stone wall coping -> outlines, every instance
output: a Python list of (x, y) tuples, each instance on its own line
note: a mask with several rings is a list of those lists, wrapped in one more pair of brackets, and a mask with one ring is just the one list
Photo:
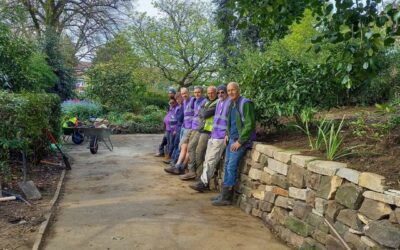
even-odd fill
[(319, 173), (317, 174), (332, 176), (336, 175), (337, 171), (341, 168), (346, 168), (348, 164), (339, 162), (331, 161), (319, 160), (315, 160), (313, 161), (312, 161), (307, 164), (307, 169), (312, 172)]
[(380, 193), (367, 190), (369, 191), (365, 191), (363, 194), (364, 197), (370, 199), (377, 201), (383, 202), (388, 204), (395, 205), (395, 196), (388, 194)]
[[(271, 159), (274, 159), (282, 163), (288, 164), (293, 163), (298, 166), (303, 167), (314, 173), (332, 176), (338, 176), (367, 189), (377, 192), (393, 196), (394, 202), (392, 205), (400, 206), (400, 190), (389, 189), (388, 191), (385, 185), (385, 177), (378, 174), (367, 172), (362, 172), (349, 168), (347, 164), (342, 162), (322, 160), (314, 156), (302, 155), (299, 150), (286, 150), (273, 145), (257, 142), (255, 145), (255, 149), (259, 152), (266, 155)], [(288, 162), (286, 158), (282, 161), (278, 160), (273, 156), (277, 155), (279, 160), (282, 154), (290, 155), (290, 159)], [(270, 167), (267, 172), (273, 171), (276, 172), (276, 169), (272, 170)], [(368, 177), (369, 180), (359, 181)], [(263, 169), (266, 171), (267, 167)]]

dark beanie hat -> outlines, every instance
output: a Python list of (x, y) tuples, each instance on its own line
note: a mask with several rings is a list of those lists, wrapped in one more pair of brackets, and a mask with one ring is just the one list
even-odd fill
[(176, 94), (176, 89), (173, 87), (169, 87), (168, 89), (168, 93), (171, 93)]
[(224, 84), (220, 85), (217, 87), (217, 92), (221, 90), (222, 90), (226, 93), (227, 92), (227, 88), (226, 85), (222, 85)]

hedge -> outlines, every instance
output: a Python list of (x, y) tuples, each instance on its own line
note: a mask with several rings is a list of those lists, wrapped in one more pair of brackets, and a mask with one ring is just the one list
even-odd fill
[(58, 96), (53, 94), (22, 93), (18, 94), (10, 93), (4, 91), (0, 91), (0, 174), (7, 176), (10, 172), (9, 164), (13, 157), (18, 157), (21, 150), (26, 150), (29, 159), (36, 162), (42, 158), (50, 143), (45, 131), (47, 127), (57, 138), (60, 134), (60, 121), (61, 115), (60, 100)]

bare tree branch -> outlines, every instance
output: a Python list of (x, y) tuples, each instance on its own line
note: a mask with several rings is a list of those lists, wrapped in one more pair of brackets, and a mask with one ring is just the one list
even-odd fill
[(34, 27), (36, 35), (41, 37), (47, 29), (51, 29), (56, 32), (59, 37), (66, 35), (70, 37), (75, 46), (76, 53), (85, 54), (90, 51), (95, 52), (91, 47), (95, 48), (100, 44), (104, 44), (108, 39), (113, 37), (120, 29), (124, 24), (132, 7), (131, 1), (121, 0), (5, 0), (9, 6), (22, 6), (29, 14), (30, 22), (22, 24), (26, 27)]

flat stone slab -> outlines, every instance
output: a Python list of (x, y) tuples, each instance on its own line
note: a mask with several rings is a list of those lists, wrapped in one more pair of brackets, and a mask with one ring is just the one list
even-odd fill
[(287, 228), (289, 228), (291, 231), (296, 233), (304, 237), (310, 236), (314, 228), (303, 221), (295, 217), (291, 216), (290, 216), (288, 217), (287, 218), (285, 224)]
[(370, 223), (369, 223), (368, 227), (365, 231), (366, 235), (368, 236), (375, 241), (384, 246), (393, 248), (398, 249), (400, 246), (400, 228), (395, 226), (388, 221), (386, 220), (382, 220), (384, 221), (374, 221)]
[(307, 189), (301, 189), (293, 187), (289, 187), (289, 197), (296, 199), (305, 201), (307, 197), (307, 193), (310, 191)]
[(291, 156), (291, 163), (297, 165), (297, 166), (305, 168), (309, 162), (317, 159), (317, 157), (294, 154), (294, 155)]
[(340, 168), (344, 168), (347, 167), (347, 164), (338, 162), (331, 161), (327, 161), (315, 160), (316, 161), (312, 161), (307, 164), (307, 168), (308, 170), (322, 175), (333, 176), (335, 175)]
[(271, 178), (271, 184), (276, 185), (282, 188), (287, 189), (288, 189), (289, 186), (288, 181), (286, 176), (278, 174), (274, 175), (272, 175)]
[(360, 174), (359, 179), (359, 183), (357, 183), (361, 186), (377, 192), (381, 192), (382, 193), (387, 189), (385, 185), (385, 177), (382, 176), (374, 173), (364, 172)]
[(271, 145), (263, 144), (257, 144), (255, 148), (255, 149), (261, 153), (266, 155), (270, 157), (273, 157), (274, 153), (278, 151), (282, 151), (283, 150), (279, 148)]
[(347, 180), (356, 184), (358, 184), (360, 172), (349, 168), (341, 168), (337, 171), (336, 175), (341, 177)]
[(288, 191), (282, 188), (278, 187), (277, 188), (276, 186), (272, 188), (271, 191), (272, 192), (276, 194), (281, 196), (288, 197), (289, 195)]
[(275, 206), (281, 207), (286, 209), (289, 208), (293, 208), (294, 204), (294, 200), (290, 198), (281, 196), (278, 196), (275, 201)]
[(288, 172), (288, 169), (289, 165), (271, 158), (269, 158), (268, 161), (268, 168), (278, 173), (286, 176)]
[(274, 154), (274, 159), (275, 159), (281, 162), (288, 164), (290, 164), (292, 155), (300, 154), (300, 152), (298, 151), (276, 151)]
[(363, 194), (364, 197), (370, 199), (377, 201), (383, 202), (386, 203), (393, 205), (395, 204), (395, 201), (394, 196), (388, 194), (384, 194), (372, 191), (365, 191)]
[(392, 211), (391, 207), (387, 204), (382, 202), (376, 201), (369, 199), (366, 198), (362, 204), (361, 209), (360, 207), (359, 212), (365, 215), (369, 218), (373, 220), (378, 220), (390, 215)]
[(248, 175), (250, 179), (251, 178), (253, 180), (260, 180), (261, 176), (261, 175), (263, 171), (255, 168), (251, 168)]

